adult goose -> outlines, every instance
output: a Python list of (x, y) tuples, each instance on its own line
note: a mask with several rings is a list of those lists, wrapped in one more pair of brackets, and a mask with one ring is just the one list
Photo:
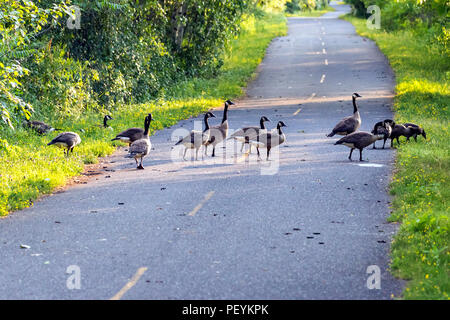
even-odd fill
[[(379, 134), (383, 135), (383, 149), (385, 148), (385, 144), (388, 138), (390, 138), (392, 132), (392, 128), (395, 124), (396, 123), (391, 120), (385, 120), (375, 124), (373, 130), (370, 132), (373, 134)], [(376, 149), (375, 142), (373, 144), (373, 149)]]
[(190, 133), (190, 134), (179, 140), (175, 145), (180, 145), (180, 144), (184, 145), (185, 149), (184, 151), (183, 158), (185, 160), (186, 153), (188, 149), (196, 149), (196, 160), (198, 160), (198, 152), (202, 145), (206, 144), (209, 139), (210, 135), (210, 127), (208, 121), (208, 119), (216, 116), (211, 112), (207, 112), (204, 116), (204, 120), (205, 128), (203, 131), (193, 130)]
[[(265, 126), (265, 122), (270, 122), (270, 121), (266, 116), (262, 116), (260, 119), (260, 126), (254, 126), (244, 127), (239, 129), (232, 134), (229, 139), (235, 138), (234, 139), (242, 142), (241, 148), (241, 152), (243, 151), (245, 144), (249, 144), (249, 141), (254, 138), (260, 134), (268, 132)], [(249, 152), (251, 153), (251, 143)]]
[(212, 126), (210, 129), (210, 135), (209, 139), (205, 144), (205, 155), (207, 155), (207, 147), (211, 144), (213, 148), (212, 155), (213, 158), (215, 155), (215, 149), (216, 145), (225, 140), (227, 136), (228, 132), (228, 128), (229, 128), (227, 115), (229, 106), (234, 105), (233, 101), (227, 100), (225, 103), (222, 121), (220, 125)]
[(393, 146), (393, 142), (396, 138), (398, 146), (400, 144), (399, 137), (401, 136), (405, 136), (407, 139), (408, 141), (409, 137), (413, 136), (415, 131), (414, 130), (412, 127), (407, 127), (404, 125), (400, 124), (396, 124), (392, 129), (391, 136), (390, 134), (391, 144), (391, 149)]
[(65, 132), (61, 133), (46, 145), (56, 145), (56, 146), (61, 148), (65, 148), (66, 150), (64, 151), (67, 157), (69, 154), (69, 152), (73, 152), (74, 147), (79, 144), (81, 140), (80, 136), (76, 133), (72, 132)]
[(270, 150), (274, 147), (283, 144), (286, 140), (285, 134), (282, 131), (282, 127), (288, 127), (282, 120), (277, 123), (277, 129), (274, 131), (262, 133), (257, 136), (253, 139), (249, 141), (249, 143), (255, 145), (257, 150), (258, 158), (260, 160), (260, 153), (259, 148), (267, 148), (267, 153), (266, 160), (269, 161)]
[(362, 151), (363, 149), (376, 141), (384, 138), (384, 134), (372, 134), (368, 132), (361, 131), (359, 132), (355, 132), (348, 135), (342, 138), (335, 143), (336, 146), (341, 144), (351, 148), (350, 153), (348, 158), (351, 162), (352, 153), (354, 149), (359, 149), (360, 153), (360, 161), (362, 161)]
[(343, 118), (333, 129), (332, 132), (327, 135), (327, 137), (332, 137), (336, 134), (340, 135), (344, 135), (344, 136), (352, 133), (359, 129), (361, 125), (361, 119), (360, 115), (356, 101), (356, 98), (362, 97), (357, 93), (353, 93), (352, 98), (353, 103), (354, 111), (353, 115), (348, 117)]
[(46, 134), (53, 131), (60, 131), (63, 129), (60, 129), (54, 128), (44, 122), (35, 120), (34, 121), (26, 120), (25, 126), (32, 129), (41, 135)]
[(114, 120), (113, 119), (110, 115), (105, 115), (103, 119), (103, 123), (102, 127), (105, 128), (111, 128), (108, 124), (109, 119), (110, 120)]
[[(150, 112), (145, 119), (144, 128), (144, 132), (141, 138), (132, 142), (130, 146), (128, 155), (124, 156), (127, 158), (134, 158), (136, 162), (137, 169), (144, 169), (143, 164), (143, 158), (148, 155), (151, 149), (151, 143), (149, 137), (149, 130), (150, 124), (153, 119)], [(138, 164), (138, 159), (140, 159), (140, 164)]]
[[(111, 139), (111, 141), (119, 140), (122, 142), (127, 143), (130, 145), (129, 146), (135, 141), (143, 138), (145, 130), (141, 128), (130, 128), (117, 134), (115, 138)], [(146, 117), (145, 119), (144, 126), (147, 121), (147, 117), (151, 116), (150, 112)]]
[[(425, 139), (427, 139), (425, 130), (418, 125), (413, 123), (404, 123), (403, 125), (406, 127), (410, 127), (411, 129), (412, 135), (415, 141), (417, 142), (417, 137), (418, 135), (422, 135)], [(410, 137), (407, 137), (407, 139), (408, 141)]]

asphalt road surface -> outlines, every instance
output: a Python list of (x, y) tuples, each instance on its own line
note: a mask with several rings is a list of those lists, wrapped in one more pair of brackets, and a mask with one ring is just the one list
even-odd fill
[[(123, 158), (124, 148), (103, 162), (102, 174), (93, 177), (85, 184), (76, 184), (59, 193), (43, 198), (32, 207), (15, 213), (0, 221), (0, 299), (386, 299), (400, 293), (403, 283), (391, 276), (388, 269), (390, 242), (397, 226), (387, 223), (390, 201), (387, 190), (394, 159), (394, 150), (365, 150), (363, 156), (366, 162), (348, 161), (349, 148), (332, 145), (338, 139), (325, 136), (342, 117), (352, 114), (351, 94), (356, 91), (364, 97), (359, 100), (362, 120), (361, 130), (369, 131), (375, 122), (391, 117), (394, 77), (387, 61), (373, 42), (359, 37), (350, 23), (336, 18), (349, 8), (338, 5), (337, 11), (318, 18), (289, 18), (289, 34), (272, 42), (258, 71), (258, 77), (248, 87), (247, 96), (229, 110), (230, 129), (257, 124), (262, 115), (269, 117), (271, 129), (280, 119), (286, 123), (287, 142), (272, 153), (272, 161), (256, 161), (255, 151), (247, 157), (240, 154), (240, 146), (229, 140), (225, 149), (219, 144), (215, 157), (197, 161), (183, 161), (180, 157), (183, 147), (171, 149), (181, 130), (194, 128), (203, 118), (188, 119), (151, 137), (154, 149), (144, 162), (145, 170), (136, 170), (134, 160)], [(370, 267), (380, 271), (380, 289), (369, 289), (366, 281), (372, 275)], [(222, 115), (221, 109), (217, 109), (210, 124), (217, 124)]]

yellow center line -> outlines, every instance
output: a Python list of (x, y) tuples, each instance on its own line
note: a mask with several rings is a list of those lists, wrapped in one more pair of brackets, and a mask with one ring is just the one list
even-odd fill
[(328, 65), (328, 61), (329, 60), (325, 59), (325, 65)]
[(211, 192), (207, 193), (203, 200), (188, 214), (190, 216), (194, 216), (202, 207), (213, 195), (216, 192), (214, 191), (209, 191)]
[(302, 109), (300, 108), (292, 114), (294, 115), (294, 116), (298, 114)]
[[(313, 99), (316, 95), (316, 93), (312, 93), (311, 96), (306, 100), (308, 101)], [(302, 109), (303, 108), (299, 108), (298, 110), (293, 113), (293, 116), (297, 115)]]
[(111, 298), (109, 299), (112, 300), (120, 300), (126, 292), (130, 290), (137, 282), (147, 269), (147, 267), (142, 267), (138, 269), (130, 281), (115, 295)]

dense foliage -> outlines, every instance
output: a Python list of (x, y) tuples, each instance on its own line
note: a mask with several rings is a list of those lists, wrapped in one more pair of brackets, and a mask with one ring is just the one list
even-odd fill
[(410, 29), (420, 36), (427, 36), (430, 43), (435, 44), (450, 58), (450, 10), (450, 0), (346, 0), (347, 3), (351, 4), (355, 15), (361, 17), (366, 17), (370, 15), (366, 9), (371, 5), (376, 5), (380, 7), (381, 11), (381, 27), (387, 31), (402, 30)]
[(38, 116), (48, 118), (53, 116), (76, 117), (90, 109), (99, 110), (110, 109), (120, 103), (138, 103), (165, 96), (168, 89), (177, 82), (195, 76), (210, 77), (216, 74), (223, 62), (223, 52), (229, 41), (237, 35), (242, 17), (257, 2), (242, 0), (190, 0), (71, 0), (64, 1), (48, 0), (23, 0), (19, 1), (5, 0), (0, 3), (0, 99), (3, 121), (11, 126), (19, 123), (23, 117), (29, 118), (34, 107)]
[(294, 13), (298, 11), (309, 11), (324, 8), (328, 6), (329, 2), (328, 0), (288, 0), (290, 1), (286, 1), (285, 7), (285, 11), (288, 13)]

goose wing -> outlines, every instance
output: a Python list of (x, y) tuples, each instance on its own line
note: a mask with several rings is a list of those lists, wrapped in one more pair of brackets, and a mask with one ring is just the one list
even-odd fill
[(48, 145), (57, 144), (63, 144), (69, 146), (69, 147), (74, 146), (80, 143), (81, 139), (77, 133), (71, 132), (63, 132), (56, 136)]
[(142, 138), (144, 131), (142, 128), (130, 128), (128, 129), (123, 131), (116, 135), (116, 137), (112, 140), (119, 140), (124, 138), (128, 140), (134, 141), (139, 139)]
[(129, 154), (134, 157), (135, 156), (144, 156), (148, 154), (150, 150), (151, 146), (150, 140), (148, 138), (144, 139), (140, 139), (135, 141), (130, 145)]
[(256, 126), (251, 126), (253, 127), (247, 127), (241, 128), (234, 132), (230, 137), (230, 138), (234, 138), (238, 140), (242, 140), (249, 139), (249, 140), (253, 139), (259, 135), (259, 134), (267, 132), (267, 130)]
[(192, 130), (189, 134), (177, 142), (176, 145), (182, 144), (185, 145), (190, 145), (199, 146), (208, 140), (209, 135), (208, 133), (196, 130)]
[(266, 132), (260, 134), (253, 139), (250, 140), (249, 143), (260, 148), (273, 147), (280, 145), (285, 142), (285, 135), (283, 134), (281, 135), (277, 132)]
[(335, 144), (343, 144), (350, 147), (355, 148), (363, 148), (369, 145), (375, 141), (377, 139), (374, 139), (374, 135), (368, 132), (361, 131), (359, 132), (355, 132), (343, 137), (343, 138), (339, 139)]
[(357, 130), (359, 126), (359, 121), (353, 116), (343, 118), (333, 129), (333, 132), (337, 133), (342, 132), (348, 132)]

